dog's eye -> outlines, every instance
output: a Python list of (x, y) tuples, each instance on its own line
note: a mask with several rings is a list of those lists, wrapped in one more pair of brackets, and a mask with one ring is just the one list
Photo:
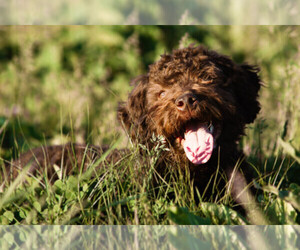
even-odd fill
[(160, 99), (161, 98), (164, 98), (166, 96), (166, 92), (165, 91), (161, 91), (159, 94)]

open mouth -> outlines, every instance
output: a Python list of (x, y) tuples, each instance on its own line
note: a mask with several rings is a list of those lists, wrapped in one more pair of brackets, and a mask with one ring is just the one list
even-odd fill
[(191, 122), (185, 126), (184, 135), (178, 138), (184, 150), (187, 157), (193, 164), (198, 165), (208, 162), (212, 154), (214, 148), (215, 140), (215, 129), (212, 123), (195, 122)]

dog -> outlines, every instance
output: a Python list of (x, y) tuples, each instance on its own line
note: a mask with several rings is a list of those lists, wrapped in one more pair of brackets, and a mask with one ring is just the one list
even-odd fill
[[(246, 125), (253, 122), (260, 110), (260, 105), (258, 101), (258, 93), (262, 84), (259, 75), (259, 67), (246, 64), (236, 64), (228, 57), (201, 46), (196, 47), (192, 45), (186, 48), (174, 50), (172, 54), (164, 54), (158, 61), (151, 65), (147, 74), (138, 77), (132, 82), (135, 86), (126, 102), (120, 104), (118, 110), (118, 118), (131, 138), (135, 143), (145, 145), (150, 149), (154, 147), (150, 137), (154, 135), (163, 137), (167, 146), (171, 150), (163, 152), (157, 165), (158, 171), (163, 175), (167, 165), (189, 171), (195, 186), (201, 192), (207, 189), (213, 175), (218, 171), (226, 175), (231, 184), (231, 193), (237, 202), (247, 202), (247, 198), (241, 194), (249, 182), (244, 178), (242, 171), (250, 179), (249, 165), (243, 160), (245, 156), (238, 148), (238, 142), (243, 134)], [(220, 180), (220, 189), (224, 188), (225, 182)]]
[[(111, 149), (106, 145), (100, 146), (80, 144), (78, 143), (69, 143), (62, 145), (44, 146), (32, 149), (24, 153), (17, 159), (12, 162), (6, 164), (3, 178), (6, 183), (16, 179), (20, 173), (25, 170), (27, 175), (32, 176), (46, 177), (48, 182), (52, 184), (57, 180), (69, 175), (82, 173), (87, 171), (89, 167), (94, 166), (94, 170), (104, 167), (105, 163), (115, 164), (127, 154), (129, 150), (125, 149), (121, 150)], [(98, 161), (100, 158), (107, 153), (105, 160)]]
[[(218, 172), (227, 176), (227, 181), (231, 183), (231, 193), (237, 202), (246, 202), (241, 193), (248, 183), (242, 172), (247, 178), (249, 166), (244, 160), (244, 153), (238, 149), (238, 142), (244, 133), (245, 126), (253, 122), (260, 110), (260, 105), (258, 101), (258, 93), (262, 84), (259, 75), (259, 68), (248, 64), (238, 64), (226, 56), (201, 46), (190, 45), (189, 47), (174, 50), (171, 54), (163, 54), (160, 59), (149, 67), (149, 71), (144, 75), (139, 76), (132, 81), (134, 87), (126, 102), (119, 103), (117, 114), (118, 119), (133, 142), (150, 150), (154, 148), (155, 144), (151, 138), (156, 137), (163, 138), (162, 143), (169, 150), (164, 150), (160, 155), (156, 165), (157, 172), (164, 176), (168, 168), (187, 170), (193, 180), (194, 186), (201, 194), (212, 182), (212, 176)], [(72, 163), (76, 162), (86, 170), (86, 160), (95, 161), (107, 151), (106, 147), (89, 146), (77, 144), (68, 144), (63, 146), (40, 147), (24, 154), (9, 167), (7, 173), (15, 178), (19, 173), (14, 166), (23, 167), (30, 164), (29, 172), (34, 175), (46, 169), (47, 174), (53, 183), (59, 177), (52, 167), (65, 165), (65, 174), (72, 174)], [(108, 161), (118, 161), (124, 154), (120, 151), (114, 150), (108, 157)], [(222, 177), (217, 182), (221, 188), (227, 186)]]

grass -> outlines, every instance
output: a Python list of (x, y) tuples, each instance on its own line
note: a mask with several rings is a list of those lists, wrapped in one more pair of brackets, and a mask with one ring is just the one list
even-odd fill
[[(297, 215), (300, 208), (299, 192), (300, 186), (292, 182), (287, 190), (279, 189), (287, 174), (285, 172), (278, 181), (283, 165), (268, 176), (261, 176), (254, 185), (263, 191), (257, 198), (264, 214), (253, 210), (248, 218), (234, 210), (234, 202), (228, 198), (228, 192), (216, 200), (212, 197), (203, 201), (200, 194), (193, 192), (191, 181), (186, 174), (170, 171), (168, 179), (156, 174), (154, 166), (160, 154), (164, 148), (157, 147), (150, 152), (146, 152), (148, 157), (140, 161), (139, 150), (133, 148), (132, 153), (126, 156), (117, 164), (111, 164), (99, 171), (94, 171), (95, 166), (106, 159), (104, 157), (91, 164), (88, 172), (73, 176), (62, 176), (53, 185), (49, 184), (46, 176), (42, 176), (38, 179), (26, 176), (23, 171), (18, 177), (1, 195), (0, 209), (2, 213), (0, 216), (1, 224), (84, 224), (151, 225), (159, 224), (164, 225), (174, 224), (195, 225), (245, 225), (254, 223), (263, 224), (267, 223), (278, 224), (295, 224), (299, 223)], [(19, 184), (25, 177), (27, 182)], [(154, 177), (158, 185), (153, 186)], [(43, 180), (43, 186), (39, 182)], [(249, 207), (248, 211), (254, 209)], [(199, 198), (202, 202), (198, 203)]]
[[(89, 224), (163, 225), (176, 224), (235, 225), (254, 224), (254, 221), (235, 210), (235, 205), (226, 193), (217, 200), (210, 198), (199, 203), (194, 201), (202, 197), (191, 189), (191, 180), (183, 174), (170, 172), (168, 181), (157, 175), (153, 167), (163, 148), (158, 147), (149, 152), (143, 161), (138, 160), (138, 150), (145, 150), (142, 146), (132, 147), (116, 120), (116, 108), (119, 101), (126, 99), (131, 87), (129, 83), (134, 76), (146, 72), (148, 64), (152, 63), (166, 50), (193, 42), (202, 43), (215, 50), (230, 55), (238, 62), (248, 61), (259, 65), (264, 83), (260, 96), (262, 110), (256, 122), (249, 126), (240, 144), (257, 175), (254, 185), (260, 193), (255, 197), (262, 211), (262, 219), (259, 223), (267, 222), (271, 224), (299, 224), (300, 196), (300, 141), (299, 110), (300, 88), (298, 82), (300, 70), (298, 66), (300, 33), (299, 27), (268, 26), (264, 27), (215, 26), (209, 27), (181, 26), (139, 26), (33, 27), (1, 27), (0, 43), (0, 156), (3, 162), (16, 157), (30, 148), (46, 144), (57, 144), (73, 141), (99, 145), (108, 144), (118, 148), (130, 148), (131, 152), (117, 165), (112, 164), (96, 173), (92, 170), (97, 163), (91, 163), (90, 173), (67, 177), (63, 176), (52, 185), (47, 182), (45, 176), (40, 176), (44, 184), (40, 185), (39, 179), (26, 176), (27, 182), (19, 185), (20, 179), (25, 178), (22, 174), (0, 194), (0, 224)], [(151, 184), (154, 178), (160, 183), (156, 188)], [(255, 213), (252, 218), (260, 215)]]

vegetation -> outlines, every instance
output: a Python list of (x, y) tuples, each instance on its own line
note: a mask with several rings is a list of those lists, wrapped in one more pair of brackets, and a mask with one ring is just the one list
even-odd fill
[(131, 24), (135, 25), (140, 24), (144, 25), (155, 24), (212, 24), (216, 25), (225, 24), (235, 25), (238, 24), (246, 25), (253, 24), (257, 25), (266, 24), (299, 24), (299, 2), (295, 1), (278, 0), (271, 3), (259, 0), (245, 1), (224, 0), (212, 1), (174, 0), (151, 0), (142, 2), (134, 0), (90, 0), (88, 6), (84, 0), (72, 0), (72, 4), (67, 0), (53, 0), (42, 5), (37, 5), (35, 0), (27, 0), (26, 4), (17, 2), (8, 3), (4, 1), (0, 7), (0, 23), (8, 25), (46, 25), (69, 24), (86, 25), (95, 24), (100, 25)]
[[(92, 176), (88, 174), (61, 178), (54, 185), (40, 184), (38, 179), (27, 177), (27, 184), (17, 185), (23, 174), (0, 193), (0, 224), (7, 224), (164, 224), (227, 224), (250, 225), (253, 221), (239, 213), (230, 199), (223, 203), (209, 199), (198, 203), (199, 196), (191, 190), (190, 179), (183, 179), (183, 175), (170, 172), (170, 182), (159, 179), (160, 186), (154, 190), (151, 180), (156, 175), (153, 166), (163, 147), (147, 153), (144, 164), (137, 164), (137, 151), (141, 148), (133, 148), (116, 120), (116, 108), (119, 101), (126, 99), (131, 87), (129, 83), (132, 78), (147, 71), (147, 67), (166, 51), (193, 43), (201, 43), (212, 49), (231, 56), (237, 62), (247, 62), (259, 65), (264, 85), (260, 94), (261, 112), (255, 123), (250, 126), (240, 145), (257, 174), (255, 185), (260, 192), (256, 198), (262, 210), (264, 221), (271, 224), (300, 224), (300, 86), (298, 82), (300, 74), (300, 28), (292, 26), (88, 26), (12, 26), (0, 27), (0, 166), (4, 168), (4, 161), (13, 159), (26, 150), (45, 144), (58, 144), (73, 141), (99, 145), (106, 144), (119, 148), (127, 147), (132, 149), (132, 153), (118, 165), (111, 165)], [(137, 176), (145, 176), (144, 168), (152, 169), (141, 181)]]

